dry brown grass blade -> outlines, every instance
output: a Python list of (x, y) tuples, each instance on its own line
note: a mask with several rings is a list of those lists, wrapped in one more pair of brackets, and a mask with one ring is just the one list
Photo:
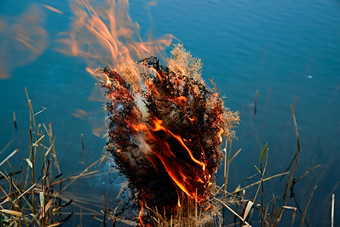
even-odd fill
[(12, 202), (12, 200), (8, 194), (3, 188), (3, 187), (0, 186), (0, 191), (5, 195), (0, 199), (4, 199), (3, 200), (0, 204), (1, 205), (7, 202), (7, 201)]
[(33, 146), (38, 146), (40, 141), (46, 136), (44, 135), (42, 135), (37, 141), (33, 143)]
[(70, 182), (65, 186), (64, 187), (61, 191), (65, 191), (66, 187), (67, 188), (73, 183), (85, 174), (86, 174), (87, 171), (91, 168), (98, 163), (99, 163), (103, 161), (103, 157), (105, 158), (105, 156), (104, 156), (91, 164), (77, 176)]
[(167, 220), (164, 219), (163, 215), (159, 213), (157, 207), (155, 207), (155, 210), (150, 208), (150, 207), (147, 206), (147, 204), (144, 204), (146, 209), (150, 211), (155, 215), (154, 219), (156, 222), (167, 223)]
[(0, 156), (6, 149), (7, 151), (7, 149), (13, 142), (13, 140), (10, 140), (2, 150), (0, 152)]
[(297, 147), (295, 163), (292, 171), (291, 178), (291, 182), (292, 182), (294, 175), (294, 174), (298, 160), (298, 157), (300, 149), (300, 143), (298, 129), (297, 123), (294, 110), (293, 106), (291, 104), (291, 108), (293, 120), (295, 128), (295, 130), (297, 141)]
[(241, 147), (233, 156), (230, 160), (229, 162), (232, 162), (235, 157), (236, 159), (236, 156), (242, 151)]
[(296, 218), (296, 213), (297, 209), (295, 209), (293, 214), (292, 217), (292, 221), (290, 222), (292, 222), (291, 226), (293, 227), (294, 226), (295, 216)]
[(46, 205), (44, 211), (45, 209), (45, 213), (46, 212), (51, 208), (52, 204), (54, 201), (54, 200), (52, 197)]
[(14, 201), (14, 203), (17, 199), (18, 200), (33, 189), (36, 185), (36, 184), (33, 185), (25, 191), (22, 193), (21, 194), (19, 188), (16, 188), (20, 194), (21, 195), (17, 197)]
[(20, 212), (12, 210), (5, 209), (1, 209), (0, 212), (6, 213), (12, 215), (20, 217), (24, 217), (23, 216), (22, 212)]
[(317, 187), (317, 185), (316, 185), (313, 190), (310, 197), (304, 212), (303, 215), (301, 223), (301, 225), (299, 226), (303, 227), (303, 226), (307, 212), (308, 208), (314, 193)]
[(311, 172), (316, 169), (320, 167), (321, 165), (320, 164), (318, 165), (313, 167), (309, 170), (307, 171), (301, 176), (296, 180), (295, 184), (301, 180), (302, 178), (306, 176)]
[[(234, 192), (229, 193), (229, 195), (234, 194), (236, 193), (244, 190), (259, 184), (261, 183), (261, 180), (260, 180), (256, 182), (246, 186), (245, 187), (236, 189)], [(289, 174), (291, 172), (287, 171), (289, 172), (286, 172), (278, 174), (268, 177), (264, 179), (263, 178), (263, 182), (265, 182), (274, 178)]]
[(55, 223), (48, 225), (48, 227), (52, 227), (59, 226), (65, 223), (66, 222), (72, 217), (73, 213), (70, 214), (64, 219)]
[(44, 108), (33, 115), (36, 116), (45, 111), (46, 110), (48, 109), (46, 107), (42, 107)]
[[(82, 179), (86, 178), (99, 176), (105, 174), (110, 173), (108, 172), (103, 173), (95, 174), (99, 172), (99, 170), (95, 170), (90, 172), (85, 173), (84, 172), (82, 176), (81, 177)], [(78, 179), (79, 177), (79, 175), (75, 175), (75, 176), (68, 177), (54, 182), (50, 184), (53, 185), (58, 184), (62, 182), (64, 182), (70, 180)]]
[[(50, 196), (52, 196), (56, 198), (60, 199), (69, 204), (71, 203), (68, 203), (72, 200), (73, 201), (72, 204), (73, 205), (77, 207), (81, 208), (87, 211), (93, 212), (95, 214), (99, 216), (101, 216), (101, 213), (96, 210), (92, 209), (88, 207), (89, 205), (94, 206), (96, 206), (102, 208), (102, 206), (98, 206), (98, 205), (92, 203), (88, 203), (85, 201), (80, 199), (74, 198), (71, 199), (59, 193), (54, 193), (54, 194)], [(78, 203), (82, 203), (86, 205), (84, 206)]]

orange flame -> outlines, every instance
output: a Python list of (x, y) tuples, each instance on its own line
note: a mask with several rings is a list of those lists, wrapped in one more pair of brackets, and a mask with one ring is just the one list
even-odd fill
[[(71, 8), (76, 17), (73, 23), (72, 31), (64, 38), (58, 41), (65, 46), (58, 51), (75, 56), (84, 57), (90, 67), (100, 64), (110, 67), (117, 66), (130, 63), (145, 57), (153, 55), (159, 55), (171, 44), (173, 36), (169, 34), (154, 40), (150, 38), (147, 42), (144, 42), (140, 36), (140, 28), (138, 23), (133, 22), (128, 12), (129, 8), (129, 4), (128, 0), (107, 0), (103, 3), (94, 5), (91, 0), (76, 0), (71, 3)], [(89, 72), (93, 75), (93, 72)]]
[[(71, 8), (75, 16), (73, 20), (71, 30), (67, 33), (61, 33), (61, 39), (58, 40), (61, 46), (58, 50), (64, 54), (81, 57), (85, 59), (87, 63), (86, 71), (96, 79), (105, 82), (108, 86), (112, 83), (105, 73), (100, 73), (95, 68), (99, 65), (111, 68), (116, 67), (120, 67), (120, 65), (129, 65), (130, 77), (123, 78), (134, 85), (139, 83), (139, 74), (135, 64), (135, 61), (141, 58), (153, 55), (162, 55), (162, 53), (172, 42), (173, 36), (169, 34), (158, 39), (154, 39), (150, 36), (148, 41), (143, 41), (140, 35), (140, 29), (139, 24), (133, 21), (129, 14), (129, 0), (105, 0), (100, 2), (91, 0), (76, 0), (71, 2)], [(95, 87), (89, 99), (92, 101), (103, 101), (103, 94)], [(58, 10), (47, 5), (43, 5), (54, 12), (58, 12)], [(102, 126), (94, 126), (97, 128), (102, 128)], [(98, 130), (95, 134), (98, 135)], [(139, 86), (132, 86), (136, 88)]]
[(138, 216), (141, 225), (144, 226), (143, 217), (144, 208), (144, 204), (145, 203), (141, 202), (141, 208), (139, 212), (139, 218)]
[(181, 145), (185, 148), (189, 155), (192, 160), (199, 165), (202, 166), (203, 172), (205, 169), (206, 164), (196, 159), (193, 155), (191, 151), (186, 145), (180, 136), (173, 134), (169, 129), (165, 128), (162, 124), (163, 123), (162, 120), (158, 119), (159, 118), (154, 117), (154, 122), (155, 126), (154, 131), (164, 131), (175, 138)]
[[(135, 124), (133, 122), (127, 125), (135, 131), (144, 135), (144, 138), (136, 137), (143, 145), (148, 151), (157, 156), (162, 163), (167, 172), (175, 184), (186, 194), (191, 198), (195, 199), (196, 201), (200, 202), (206, 199), (202, 195), (198, 195), (194, 182), (199, 183), (204, 183), (205, 181), (199, 177), (193, 178), (188, 172), (191, 168), (188, 164), (181, 162), (172, 151), (169, 145), (166, 141), (156, 137), (152, 135), (152, 133), (147, 125), (143, 123), (139, 123)], [(203, 173), (202, 177), (210, 182), (210, 176), (206, 176), (204, 173), (205, 169), (205, 164), (195, 158), (189, 148), (185, 144), (181, 137), (174, 134), (168, 129), (163, 126), (162, 121), (154, 117), (153, 121), (155, 125), (154, 131), (163, 131), (177, 140), (185, 149), (188, 153), (190, 157), (194, 162), (202, 167)], [(159, 150), (155, 150), (149, 145), (157, 143)], [(178, 207), (182, 206), (181, 205), (178, 199)]]

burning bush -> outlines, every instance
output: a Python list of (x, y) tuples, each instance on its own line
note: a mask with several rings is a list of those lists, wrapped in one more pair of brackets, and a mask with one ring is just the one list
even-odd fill
[(159, 59), (152, 57), (143, 59), (136, 63), (131, 62), (113, 69), (105, 68), (99, 72), (108, 78), (101, 85), (106, 89), (108, 118), (108, 140), (106, 149), (113, 155), (119, 171), (125, 175), (129, 183), (129, 187), (140, 207), (140, 221), (142, 225), (153, 222), (151, 217), (156, 215), (153, 211), (157, 210), (166, 217), (175, 216), (184, 207), (188, 210), (198, 208), (210, 217), (200, 221), (210, 221), (215, 207), (212, 198), (216, 190), (215, 179), (215, 174), (223, 156), (220, 146), (222, 142), (222, 135), (228, 140), (234, 137), (233, 125), (239, 122), (238, 115), (223, 107), (223, 102), (216, 90), (212, 90), (207, 87), (200, 75), (201, 63), (199, 59), (193, 57), (185, 51), (182, 45), (176, 45), (172, 52), (173, 58), (167, 60), (167, 67), (160, 64)]

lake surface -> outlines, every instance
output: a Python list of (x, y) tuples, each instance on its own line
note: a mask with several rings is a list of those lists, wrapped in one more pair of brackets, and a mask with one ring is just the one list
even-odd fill
[[(142, 37), (147, 37), (151, 28), (154, 37), (159, 37), (167, 33), (173, 34), (193, 55), (203, 59), (203, 78), (207, 81), (211, 76), (222, 94), (227, 97), (224, 105), (234, 111), (240, 111), (241, 123), (236, 129), (238, 140), (233, 143), (233, 153), (242, 148), (241, 152), (232, 163), (230, 177), (230, 189), (244, 184), (245, 178), (256, 173), (254, 165), (258, 165), (260, 153), (267, 142), (269, 147), (269, 163), (267, 169), (267, 176), (285, 171), (296, 152), (296, 135), (290, 105), (294, 107), (300, 137), (301, 149), (296, 174), (297, 178), (316, 165), (321, 164), (319, 168), (315, 170), (296, 184), (295, 189), (296, 198), (303, 211), (315, 185), (318, 185), (311, 202), (306, 219), (309, 226), (330, 226), (331, 193), (336, 193), (336, 206), (335, 227), (340, 225), (340, 204), (337, 199), (340, 194), (340, 72), (340, 0), (260, 0), (256, 1), (242, 0), (208, 0), (204, 1), (182, 0), (165, 1), (159, 0), (157, 5), (145, 8), (146, 2), (139, 0), (130, 1), (130, 12), (132, 19), (140, 24)], [(80, 172), (87, 166), (81, 162), (90, 163), (102, 156), (105, 139), (96, 136), (92, 133), (93, 125), (103, 121), (105, 115), (102, 110), (103, 103), (88, 101), (96, 82), (85, 70), (86, 64), (83, 59), (64, 55), (56, 50), (56, 41), (60, 36), (60, 32), (68, 30), (73, 16), (67, 1), (0, 0), (0, 67), (4, 78), (6, 73), (9, 77), (0, 81), (1, 108), (0, 113), (0, 145), (2, 149), (16, 135), (16, 140), (5, 153), (1, 155), (1, 159), (16, 147), (20, 147), (22, 157), (26, 157), (25, 150), (28, 145), (27, 129), (29, 121), (24, 87), (28, 90), (35, 112), (46, 106), (46, 111), (37, 117), (40, 122), (52, 121), (57, 149), (62, 168), (66, 175)], [(20, 48), (17, 43), (11, 40), (19, 28), (15, 29), (15, 25), (28, 23), (25, 14), (35, 14), (41, 19), (36, 21), (47, 32), (35, 39), (40, 39), (33, 54)], [(97, 178), (89, 182), (89, 191), (106, 193), (119, 190), (120, 180), (107, 182), (107, 179)], [(275, 194), (283, 192), (284, 183), (274, 180), (265, 184), (265, 189), (270, 191), (268, 201)], [(73, 116), (79, 109), (87, 111), (89, 115), (80, 119)], [(14, 134), (12, 112), (16, 113), (18, 129)], [(81, 151), (80, 133), (84, 134), (85, 153)], [(42, 4), (47, 4), (61, 11), (60, 13), (49, 10)], [(256, 104), (256, 115), (254, 115), (254, 101), (257, 90), (259, 95)], [(36, 35), (40, 30), (33, 27), (31, 31)], [(219, 176), (218, 181), (222, 182), (223, 177)], [(150, 24), (149, 13), (152, 19)]]

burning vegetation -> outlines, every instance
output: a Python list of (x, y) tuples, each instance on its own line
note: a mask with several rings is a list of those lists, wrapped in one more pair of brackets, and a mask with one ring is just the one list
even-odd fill
[[(57, 48), (61, 53), (85, 58), (88, 66), (87, 70), (90, 74), (98, 76), (106, 92), (108, 117), (107, 122), (108, 129), (106, 150), (110, 152), (115, 160), (117, 169), (126, 177), (132, 197), (134, 208), (139, 210), (139, 214), (131, 212), (127, 216), (133, 215), (133, 221), (117, 217), (124, 212), (132, 210), (128, 201), (117, 215), (117, 209), (107, 209), (106, 201), (102, 212), (86, 207), (94, 201), (82, 201), (87, 205), (76, 204), (82, 202), (78, 197), (73, 204), (71, 199), (61, 194), (80, 177), (96, 176), (97, 170), (89, 172), (90, 168), (103, 161), (106, 155), (90, 165), (78, 175), (62, 179), (56, 155), (51, 125), (36, 124), (34, 117), (42, 111), (35, 113), (27, 94), (30, 117), (30, 154), (26, 160), (27, 172), (15, 171), (8, 160), (18, 152), (17, 148), (0, 163), (0, 167), (8, 162), (10, 172), (0, 171), (1, 177), (5, 182), (0, 188), (0, 223), (6, 225), (26, 225), (57, 226), (69, 220), (72, 214), (62, 218), (61, 208), (71, 204), (80, 208), (80, 225), (82, 225), (82, 209), (89, 211), (88, 215), (98, 220), (102, 219), (105, 227), (106, 220), (121, 221), (125, 224), (136, 225), (135, 219), (142, 226), (200, 226), (213, 222), (214, 217), (219, 216), (220, 205), (229, 210), (234, 217), (234, 225), (250, 226), (252, 213), (258, 214), (261, 225), (275, 226), (283, 220), (285, 210), (293, 211), (291, 222), (293, 227), (297, 210), (302, 214), (301, 227), (305, 222), (307, 209), (316, 188), (314, 189), (303, 213), (297, 203), (293, 191), (297, 182), (318, 166), (314, 167), (299, 178), (294, 177), (300, 150), (299, 134), (293, 107), (292, 112), (297, 140), (297, 152), (287, 171), (265, 178), (268, 157), (267, 144), (260, 155), (260, 168), (256, 168), (261, 180), (230, 192), (226, 191), (230, 162), (236, 157), (240, 150), (230, 159), (230, 152), (222, 153), (220, 146), (224, 140), (231, 141), (234, 137), (233, 126), (239, 122), (238, 114), (226, 109), (216, 89), (210, 89), (201, 78), (201, 61), (187, 53), (182, 45), (176, 45), (172, 52), (172, 56), (163, 66), (157, 58), (144, 56), (161, 56), (163, 52), (172, 42), (173, 36), (169, 34), (157, 39), (150, 38), (144, 42), (140, 35), (140, 26), (129, 17), (129, 0), (77, 0), (71, 2), (70, 7), (74, 15), (70, 32), (61, 32), (58, 42), (62, 46)], [(33, 7), (21, 17), (25, 21), (12, 26), (4, 20), (0, 20), (0, 34), (4, 33), (3, 52), (7, 54), (10, 41), (14, 36), (18, 49), (10, 47), (11, 56), (18, 56), (14, 52), (27, 53), (24, 61), (0, 59), (0, 79), (9, 77), (7, 65), (21, 65), (32, 60), (42, 53), (46, 46), (47, 32), (41, 27), (40, 8)], [(270, 203), (264, 204), (264, 182), (276, 177), (288, 175), (282, 199), (283, 203), (277, 207), (276, 195)], [(224, 185), (219, 188), (216, 184), (216, 172), (224, 157)], [(245, 199), (245, 190), (258, 184), (254, 198), (250, 200)], [(93, 65), (108, 65), (108, 69), (92, 70)], [(48, 9), (60, 14), (63, 12), (48, 5), (43, 5)], [(41, 164), (36, 164), (36, 152), (41, 154)], [(50, 146), (45, 146), (44, 139), (45, 135), (50, 139)], [(261, 193), (261, 203), (254, 206), (256, 199)], [(294, 198), (297, 208), (290, 205), (290, 197)], [(80, 110), (73, 116), (80, 116), (87, 112)], [(54, 166), (59, 173), (55, 176), (51, 174)], [(256, 113), (257, 92), (254, 104), (254, 115)], [(72, 181), (62, 188), (62, 183), (68, 180)], [(51, 186), (59, 184), (59, 192)], [(265, 163), (262, 169), (262, 160), (266, 153)], [(332, 211), (334, 211), (334, 193), (332, 199)], [(14, 114), (14, 124), (17, 131), (16, 119)], [(37, 172), (41, 172), (41, 176), (37, 178)], [(41, 131), (42, 125), (46, 133)], [(41, 165), (41, 170), (36, 168)], [(225, 214), (221, 219), (225, 220)]]
[(183, 209), (188, 215), (199, 208), (200, 218), (196, 218), (196, 222), (203, 223), (211, 221), (217, 210), (212, 198), (216, 194), (215, 174), (224, 156), (220, 147), (223, 135), (227, 141), (234, 137), (233, 126), (239, 122), (238, 114), (230, 111), (223, 106), (223, 102), (216, 91), (207, 87), (201, 77), (201, 61), (191, 56), (181, 45), (176, 45), (172, 52), (173, 57), (167, 60), (167, 66), (161, 65), (158, 59), (154, 57), (144, 58), (136, 63), (132, 62), (112, 69), (106, 68), (99, 71), (101, 78), (106, 78), (101, 84), (106, 90), (108, 118), (108, 140), (106, 148), (114, 157), (118, 170), (126, 176), (135, 202), (140, 209), (139, 218), (141, 225), (154, 224), (155, 217), (160, 213), (163, 218), (169, 219), (179, 213), (183, 216)]

